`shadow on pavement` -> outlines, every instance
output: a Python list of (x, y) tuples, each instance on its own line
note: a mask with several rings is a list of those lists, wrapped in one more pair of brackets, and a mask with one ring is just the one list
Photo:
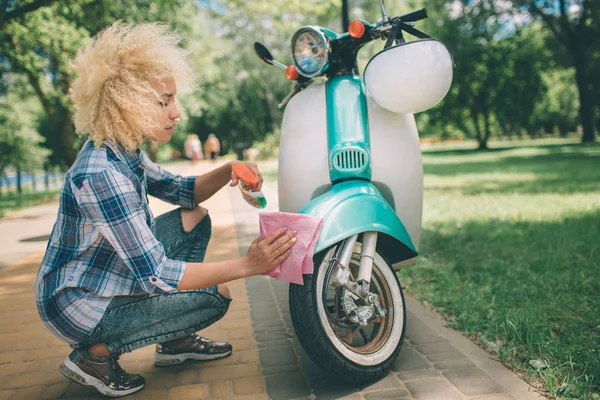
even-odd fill
[(46, 242), (49, 240), (50, 236), (50, 234), (45, 234), (47, 235), (44, 235), (33, 237), (22, 239), (18, 242), (26, 243), (33, 242)]

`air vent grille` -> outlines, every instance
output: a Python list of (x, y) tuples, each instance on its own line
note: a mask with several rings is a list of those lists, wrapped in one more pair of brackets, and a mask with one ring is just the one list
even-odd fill
[(354, 149), (347, 149), (341, 150), (337, 152), (333, 155), (333, 164), (335, 169), (339, 171), (356, 171), (364, 169), (369, 163), (368, 153), (361, 149), (352, 148)]

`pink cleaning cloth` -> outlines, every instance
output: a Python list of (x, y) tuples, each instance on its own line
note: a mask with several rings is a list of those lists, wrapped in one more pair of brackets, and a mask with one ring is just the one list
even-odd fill
[(278, 266), (268, 273), (269, 276), (287, 282), (303, 285), (303, 274), (312, 274), (314, 270), (313, 257), (323, 222), (322, 218), (302, 214), (279, 212), (265, 212), (259, 214), (260, 236), (261, 240), (273, 232), (283, 227), (297, 232), (297, 240), (292, 249), (290, 256)]

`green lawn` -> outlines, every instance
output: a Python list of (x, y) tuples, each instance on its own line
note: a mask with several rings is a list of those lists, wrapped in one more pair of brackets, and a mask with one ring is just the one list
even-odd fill
[[(502, 148), (485, 152), (473, 152), (474, 143), (439, 145), (424, 149), (425, 193), (421, 254), (417, 266), (400, 271), (402, 282), (413, 295), (442, 314), (452, 327), (463, 332), (548, 394), (561, 399), (600, 399), (600, 157), (600, 145), (582, 146), (571, 140), (556, 140), (491, 143)], [(276, 180), (275, 166), (260, 164), (267, 182)]]
[(463, 332), (494, 353), (505, 363), (525, 372), (530, 382), (559, 398), (600, 398), (600, 161), (600, 146), (562, 145), (506, 148), (484, 152), (461, 150), (425, 151), (423, 155), (425, 175), (425, 198), (420, 258), (417, 266), (401, 271), (401, 278), (408, 291), (443, 314), (451, 326)]
[(21, 209), (27, 208), (57, 200), (59, 195), (59, 190), (43, 192), (25, 192), (20, 195), (12, 192), (10, 193), (3, 193), (0, 197), (0, 218), (10, 211), (15, 211)]

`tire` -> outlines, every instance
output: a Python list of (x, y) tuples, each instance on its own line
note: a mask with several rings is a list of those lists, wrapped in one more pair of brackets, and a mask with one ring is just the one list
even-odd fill
[[(323, 321), (329, 321), (326, 311), (319, 313), (319, 309), (324, 310), (325, 305), (317, 298), (323, 293), (317, 286), (324, 286), (323, 276), (326, 275), (329, 263), (322, 263), (323, 259), (329, 260), (334, 253), (336, 246), (314, 256), (315, 268), (313, 275), (304, 275), (304, 285), (289, 284), (289, 301), (291, 317), (294, 328), (301, 345), (312, 360), (327, 372), (343, 380), (358, 383), (375, 381), (385, 376), (393, 365), (401, 349), (404, 340), (406, 327), (406, 309), (403, 292), (397, 277), (390, 266), (380, 254), (375, 254), (373, 266), (373, 274), (375, 278), (377, 268), (381, 276), (385, 277), (385, 281), (393, 295), (393, 321), (391, 327), (389, 338), (381, 348), (373, 353), (358, 354), (345, 344), (335, 333), (332, 323), (326, 328)], [(356, 256), (360, 257), (360, 249), (361, 243), (357, 242), (354, 251), (351, 264), (355, 262)]]

